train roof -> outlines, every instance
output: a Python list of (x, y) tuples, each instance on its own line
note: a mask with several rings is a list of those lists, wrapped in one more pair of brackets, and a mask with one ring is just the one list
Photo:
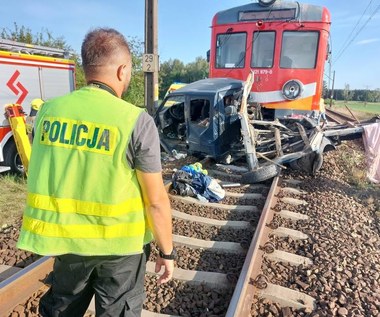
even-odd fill
[(203, 79), (189, 84), (171, 93), (170, 95), (193, 94), (205, 93), (214, 94), (218, 92), (237, 89), (242, 88), (244, 84), (244, 81), (230, 78), (206, 78), (208, 79)]
[[(263, 13), (267, 12), (268, 13), (268, 18), (260, 19), (255, 20), (283, 20), (318, 21), (330, 22), (330, 15), (325, 7), (308, 4), (305, 4), (297, 2), (286, 2), (277, 0), (274, 4), (268, 7), (263, 6), (258, 3), (251, 3), (218, 12), (214, 18), (214, 24), (225, 24), (241, 22), (247, 22), (250, 18), (242, 19), (242, 14), (246, 13), (248, 14), (254, 12)], [(273, 16), (274, 11), (286, 11), (286, 10), (295, 12), (295, 17), (287, 19)], [(270, 13), (273, 17), (269, 17)]]

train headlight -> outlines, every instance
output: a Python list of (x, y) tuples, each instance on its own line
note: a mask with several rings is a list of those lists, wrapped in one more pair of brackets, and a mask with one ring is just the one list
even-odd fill
[(294, 100), (300, 97), (303, 91), (303, 85), (300, 81), (296, 80), (288, 80), (284, 85), (282, 89), (282, 93), (286, 100)]
[(265, 6), (269, 6), (276, 2), (276, 0), (258, 0), (260, 5)]

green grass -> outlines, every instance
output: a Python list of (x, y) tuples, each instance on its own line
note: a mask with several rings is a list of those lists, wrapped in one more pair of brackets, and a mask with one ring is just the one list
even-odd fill
[(346, 104), (351, 110), (369, 113), (374, 114), (380, 114), (380, 103), (367, 103), (355, 101), (349, 101), (346, 103), (343, 101), (334, 101), (334, 103), (333, 107), (337, 107), (340, 108), (343, 107), (344, 109)]
[(10, 225), (20, 218), (26, 203), (26, 196), (27, 192), (26, 179), (10, 175), (5, 174), (1, 174), (0, 177), (0, 227), (4, 225)]

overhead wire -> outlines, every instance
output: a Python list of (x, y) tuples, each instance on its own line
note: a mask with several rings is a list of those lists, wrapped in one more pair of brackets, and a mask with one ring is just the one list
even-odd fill
[(332, 64), (335, 64), (340, 58), (352, 43), (366, 26), (380, 9), (380, 4), (375, 8), (361, 27), (357, 30), (355, 34), (354, 35), (355, 30), (358, 26), (371, 5), (373, 1), (374, 0), (370, 0), (370, 1), (356, 24), (347, 38), (342, 47), (339, 51), (336, 58), (333, 60)]
[(346, 46), (348, 42), (349, 44), (350, 38), (353, 34), (355, 30), (359, 25), (362, 19), (369, 8), (373, 1), (374, 0), (370, 0), (368, 4), (362, 14), (349, 34), (346, 39), (343, 43), (341, 48), (337, 55), (339, 55), (345, 46)]

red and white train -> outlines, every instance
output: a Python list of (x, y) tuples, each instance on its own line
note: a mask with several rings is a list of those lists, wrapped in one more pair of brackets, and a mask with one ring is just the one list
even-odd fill
[(252, 69), (255, 75), (255, 80), (252, 89), (251, 99), (266, 109), (301, 111), (307, 111), (318, 110), (323, 87), (323, 76), (325, 63), (329, 56), (329, 32), (331, 23), (330, 14), (327, 8), (303, 3), (271, 0), (259, 0), (259, 2), (236, 7), (216, 13), (212, 22), (212, 38), (210, 54), (210, 77), (228, 77), (245, 80)]

